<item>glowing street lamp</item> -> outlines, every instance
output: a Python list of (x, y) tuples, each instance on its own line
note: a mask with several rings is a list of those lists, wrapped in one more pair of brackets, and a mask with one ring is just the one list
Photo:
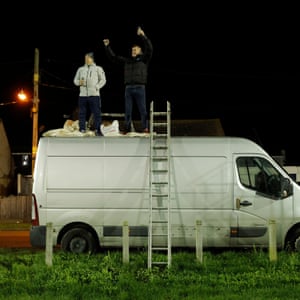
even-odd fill
[(23, 89), (21, 89), (19, 93), (17, 95), (18, 99), (22, 102), (28, 102), (28, 97), (26, 93), (25, 93)]
[(10, 101), (2, 102), (1, 101), (0, 106), (12, 105), (10, 104), (24, 103), (28, 102), (28, 98), (26, 94), (22, 88), (17, 95), (17, 100), (20, 100), (18, 101)]

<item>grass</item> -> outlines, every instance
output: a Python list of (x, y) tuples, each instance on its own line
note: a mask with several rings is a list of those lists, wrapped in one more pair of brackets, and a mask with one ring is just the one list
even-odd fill
[(300, 253), (279, 252), (277, 262), (269, 262), (268, 253), (262, 250), (212, 252), (208, 251), (204, 252), (203, 263), (196, 261), (195, 253), (188, 251), (174, 251), (172, 255), (172, 264), (170, 268), (164, 267), (157, 267), (147, 268), (147, 253), (143, 251), (130, 252), (130, 261), (127, 265), (122, 263), (122, 251), (117, 250), (104, 252), (94, 255), (76, 255), (58, 250), (54, 252), (52, 266), (45, 265), (45, 253), (41, 251), (35, 252), (28, 250), (16, 251), (4, 249), (0, 251), (0, 299), (22, 299), (26, 300), (39, 299), (58, 299), (62, 300), (87, 299), (92, 300), (96, 299), (165, 300), (200, 300), (253, 299), (258, 300), (275, 299), (299, 299), (300, 287)]

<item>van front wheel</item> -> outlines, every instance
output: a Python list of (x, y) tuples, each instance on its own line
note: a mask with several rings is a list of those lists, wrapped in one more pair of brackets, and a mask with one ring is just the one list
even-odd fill
[(88, 230), (81, 228), (74, 228), (70, 230), (62, 237), (61, 244), (61, 248), (65, 251), (74, 253), (78, 254), (85, 253), (94, 253), (96, 250), (96, 242), (92, 234)]
[(298, 229), (294, 230), (292, 234), (290, 234), (289, 238), (287, 240), (286, 246), (286, 250), (294, 252), (300, 252), (300, 228), (296, 228)]

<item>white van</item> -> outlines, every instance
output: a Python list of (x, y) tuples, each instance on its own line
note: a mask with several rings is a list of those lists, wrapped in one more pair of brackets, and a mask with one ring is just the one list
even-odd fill
[[(203, 247), (268, 247), (268, 224), (271, 219), (276, 221), (278, 249), (288, 247), (294, 250), (300, 250), (300, 188), (280, 165), (257, 144), (248, 139), (235, 137), (172, 137), (170, 148), (171, 229), (172, 247), (195, 247), (195, 221), (200, 220), (202, 224), (203, 240)], [(63, 250), (80, 253), (97, 251), (99, 247), (122, 247), (122, 226), (125, 220), (129, 223), (130, 239), (130, 247), (147, 247), (148, 239), (149, 205), (149, 165), (150, 139), (143, 137), (125, 137), (40, 137), (34, 171), (32, 224), (30, 239), (33, 247), (45, 247), (46, 222), (51, 222), (53, 226), (53, 245), (60, 245)]]

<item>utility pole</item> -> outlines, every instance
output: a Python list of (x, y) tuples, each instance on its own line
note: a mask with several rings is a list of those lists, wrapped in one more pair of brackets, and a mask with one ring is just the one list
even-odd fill
[(39, 133), (38, 124), (39, 101), (39, 95), (38, 91), (39, 85), (39, 49), (35, 48), (34, 59), (34, 66), (33, 83), (34, 87), (33, 91), (33, 95), (32, 116), (33, 121), (32, 136), (32, 177), (33, 175), (37, 149), (38, 143), (38, 137)]

